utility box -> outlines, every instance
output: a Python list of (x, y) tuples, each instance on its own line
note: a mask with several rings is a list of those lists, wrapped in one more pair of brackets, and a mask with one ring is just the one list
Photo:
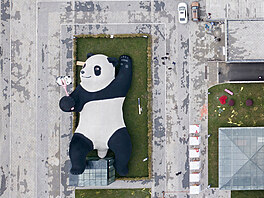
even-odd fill
[(97, 157), (89, 157), (89, 158), (86, 163), (87, 163), (85, 170), (82, 175), (74, 175), (70, 174), (70, 178), (69, 185), (72, 186), (80, 187), (91, 186), (106, 186), (114, 182), (115, 180), (115, 170), (113, 165), (114, 161), (113, 157), (109, 157), (102, 159), (101, 159)]

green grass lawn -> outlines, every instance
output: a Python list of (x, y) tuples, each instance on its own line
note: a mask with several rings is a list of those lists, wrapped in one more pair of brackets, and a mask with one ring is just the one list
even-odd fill
[(76, 190), (75, 195), (76, 198), (150, 198), (151, 196), (151, 190), (149, 189), (145, 189), (145, 188), (143, 189), (107, 189), (89, 190)]
[(231, 198), (263, 198), (264, 196), (264, 191), (262, 190), (249, 190), (245, 191), (232, 191), (231, 196)]
[[(208, 140), (208, 183), (213, 187), (218, 187), (218, 127), (245, 127), (264, 126), (264, 111), (263, 107), (264, 101), (264, 84), (236, 84), (230, 83), (232, 84), (225, 84), (217, 85), (209, 89), (210, 94), (208, 96), (208, 134), (212, 134)], [(232, 191), (232, 197), (239, 197), (244, 193), (250, 193), (250, 196), (246, 197), (263, 197), (262, 195), (263, 191)], [(223, 95), (227, 95), (227, 103), (223, 105), (217, 100)], [(249, 107), (246, 106), (245, 103), (247, 99), (253, 99), (253, 106)], [(230, 99), (235, 99), (235, 104), (232, 108), (227, 104)], [(223, 91), (227, 88), (235, 94), (232, 96)], [(219, 109), (226, 109), (219, 115)]]
[[(148, 73), (148, 62), (147, 55), (148, 39), (142, 37), (134, 38), (116, 38), (112, 39), (108, 38), (96, 38), (89, 37), (85, 38), (77, 38), (76, 43), (76, 60), (85, 62), (87, 53), (99, 54), (104, 54), (110, 57), (114, 57), (119, 58), (119, 56), (125, 54), (131, 56), (133, 63), (133, 74), (131, 87), (127, 95), (123, 108), (125, 122), (132, 141), (132, 152), (129, 164), (129, 172), (126, 177), (130, 178), (141, 177), (149, 177), (149, 166), (148, 161), (143, 162), (142, 160), (148, 156), (150, 161), (149, 151), (148, 128), (148, 107), (147, 109), (149, 93), (147, 89)], [(79, 74), (81, 67), (77, 66), (76, 71), (75, 83), (79, 84)], [(141, 115), (138, 114), (138, 98), (140, 98), (143, 111)], [(89, 153), (89, 156), (97, 156), (96, 151)], [(74, 129), (78, 121), (78, 114), (73, 127)], [(113, 156), (113, 152), (108, 152), (108, 156)]]

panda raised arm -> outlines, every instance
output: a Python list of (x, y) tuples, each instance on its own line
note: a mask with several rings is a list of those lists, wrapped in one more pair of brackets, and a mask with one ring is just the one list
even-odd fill
[(132, 61), (130, 57), (126, 55), (123, 55), (119, 57), (120, 68), (117, 76), (115, 78), (115, 68), (118, 64), (118, 60), (115, 58), (111, 58), (101, 54), (94, 55), (92, 54), (87, 54), (87, 59), (80, 73), (81, 82), (72, 93), (68, 96), (64, 96), (60, 101), (60, 107), (63, 111), (68, 112), (74, 111), (75, 112), (80, 112), (83, 108), (86, 103), (91, 101), (109, 99), (121, 97), (125, 97), (130, 87), (132, 78)]
[(120, 67), (119, 71), (116, 77), (112, 83), (110, 84), (109, 89), (111, 89), (111, 95), (113, 95), (113, 97), (125, 97), (131, 85), (132, 77), (132, 60), (129, 56), (125, 55), (121, 55), (119, 59)]

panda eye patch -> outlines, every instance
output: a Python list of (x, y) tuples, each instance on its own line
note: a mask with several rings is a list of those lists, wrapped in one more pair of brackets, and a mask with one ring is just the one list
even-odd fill
[(99, 76), (101, 73), (101, 67), (97, 65), (94, 67), (94, 72), (96, 76)]

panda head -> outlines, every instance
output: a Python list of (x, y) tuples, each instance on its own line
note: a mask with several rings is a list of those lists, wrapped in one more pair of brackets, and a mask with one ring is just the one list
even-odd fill
[(115, 76), (115, 67), (118, 63), (118, 60), (115, 58), (108, 58), (107, 56), (100, 54), (95, 55), (91, 54), (87, 54), (87, 59), (83, 67), (80, 72), (81, 85), (86, 91), (93, 92), (99, 91), (105, 88), (106, 87), (114, 80)]

